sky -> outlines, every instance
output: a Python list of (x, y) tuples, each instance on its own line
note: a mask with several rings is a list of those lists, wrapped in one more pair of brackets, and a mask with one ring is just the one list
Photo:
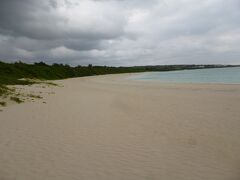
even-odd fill
[(55, 63), (61, 63), (73, 65), (85, 65), (90, 64), (99, 65), (122, 66), (149, 65), (176, 64), (240, 64), (240, 0), (0, 0), (0, 59), (6, 62), (13, 62), (19, 60), (29, 63), (39, 61), (43, 61), (50, 64)]

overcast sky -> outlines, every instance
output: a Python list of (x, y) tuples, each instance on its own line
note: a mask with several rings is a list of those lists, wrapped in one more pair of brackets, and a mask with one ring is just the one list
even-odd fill
[(91, 63), (97, 65), (109, 65), (120, 66), (170, 64), (207, 64), (211, 63), (218, 64), (240, 64), (240, 0), (0, 0), (0, 59), (9, 62), (20, 60), (25, 62), (44, 61), (48, 63), (67, 63), (72, 65), (76, 65), (80, 64), (85, 65)]

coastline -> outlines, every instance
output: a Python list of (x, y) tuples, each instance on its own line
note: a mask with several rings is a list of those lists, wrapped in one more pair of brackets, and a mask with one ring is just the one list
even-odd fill
[(142, 82), (126, 79), (131, 74), (123, 74), (119, 75), (106, 75), (76, 78), (54, 81), (64, 87), (52, 87), (45, 92), (55, 92), (51, 94), (43, 94), (44, 103), (40, 100), (6, 107), (0, 114), (0, 179), (18, 179), (22, 180), (41, 179), (132, 179), (164, 179), (168, 180), (175, 179), (183, 180), (187, 179), (196, 180), (209, 179), (214, 180), (239, 179), (240, 155), (240, 130), (239, 112), (240, 102), (240, 85), (163, 83), (153, 82)]
[(147, 74), (137, 75), (131, 78), (137, 81), (154, 81), (163, 83), (167, 83), (172, 82), (170, 83), (197, 84), (216, 84), (239, 85), (240, 83), (240, 68), (238, 67), (235, 67), (231, 68), (220, 68), (206, 69), (184, 70), (175, 71), (155, 72), (148, 72)]

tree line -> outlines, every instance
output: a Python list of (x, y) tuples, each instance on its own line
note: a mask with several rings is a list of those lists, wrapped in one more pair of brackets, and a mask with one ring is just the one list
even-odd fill
[(21, 84), (28, 84), (28, 81), (20, 80), (18, 79), (26, 78), (30, 78), (30, 79), (34, 78), (46, 80), (53, 80), (69, 78), (78, 77), (97, 75), (111, 74), (128, 73), (144, 72), (159, 71), (168, 71), (181, 70), (192, 69), (209, 68), (232, 67), (231, 65), (172, 65), (168, 65), (146, 66), (142, 66), (122, 67), (100, 66), (93, 66), (91, 63), (87, 66), (80, 66), (72, 67), (66, 64), (54, 64), (50, 65), (43, 62), (38, 62), (33, 64), (29, 64), (21, 62), (21, 61), (13, 63), (8, 63), (0, 61), (0, 85)]

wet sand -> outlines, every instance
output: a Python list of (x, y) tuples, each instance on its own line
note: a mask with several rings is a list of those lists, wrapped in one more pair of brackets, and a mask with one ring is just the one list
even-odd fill
[(6, 107), (0, 114), (0, 180), (89, 180), (214, 180), (240, 180), (240, 85), (168, 84), (153, 82), (137, 82), (124, 79), (127, 75), (109, 75), (101, 76), (78, 78), (59, 81), (64, 87), (52, 87), (53, 95), (43, 94), (45, 103), (40, 100)]

